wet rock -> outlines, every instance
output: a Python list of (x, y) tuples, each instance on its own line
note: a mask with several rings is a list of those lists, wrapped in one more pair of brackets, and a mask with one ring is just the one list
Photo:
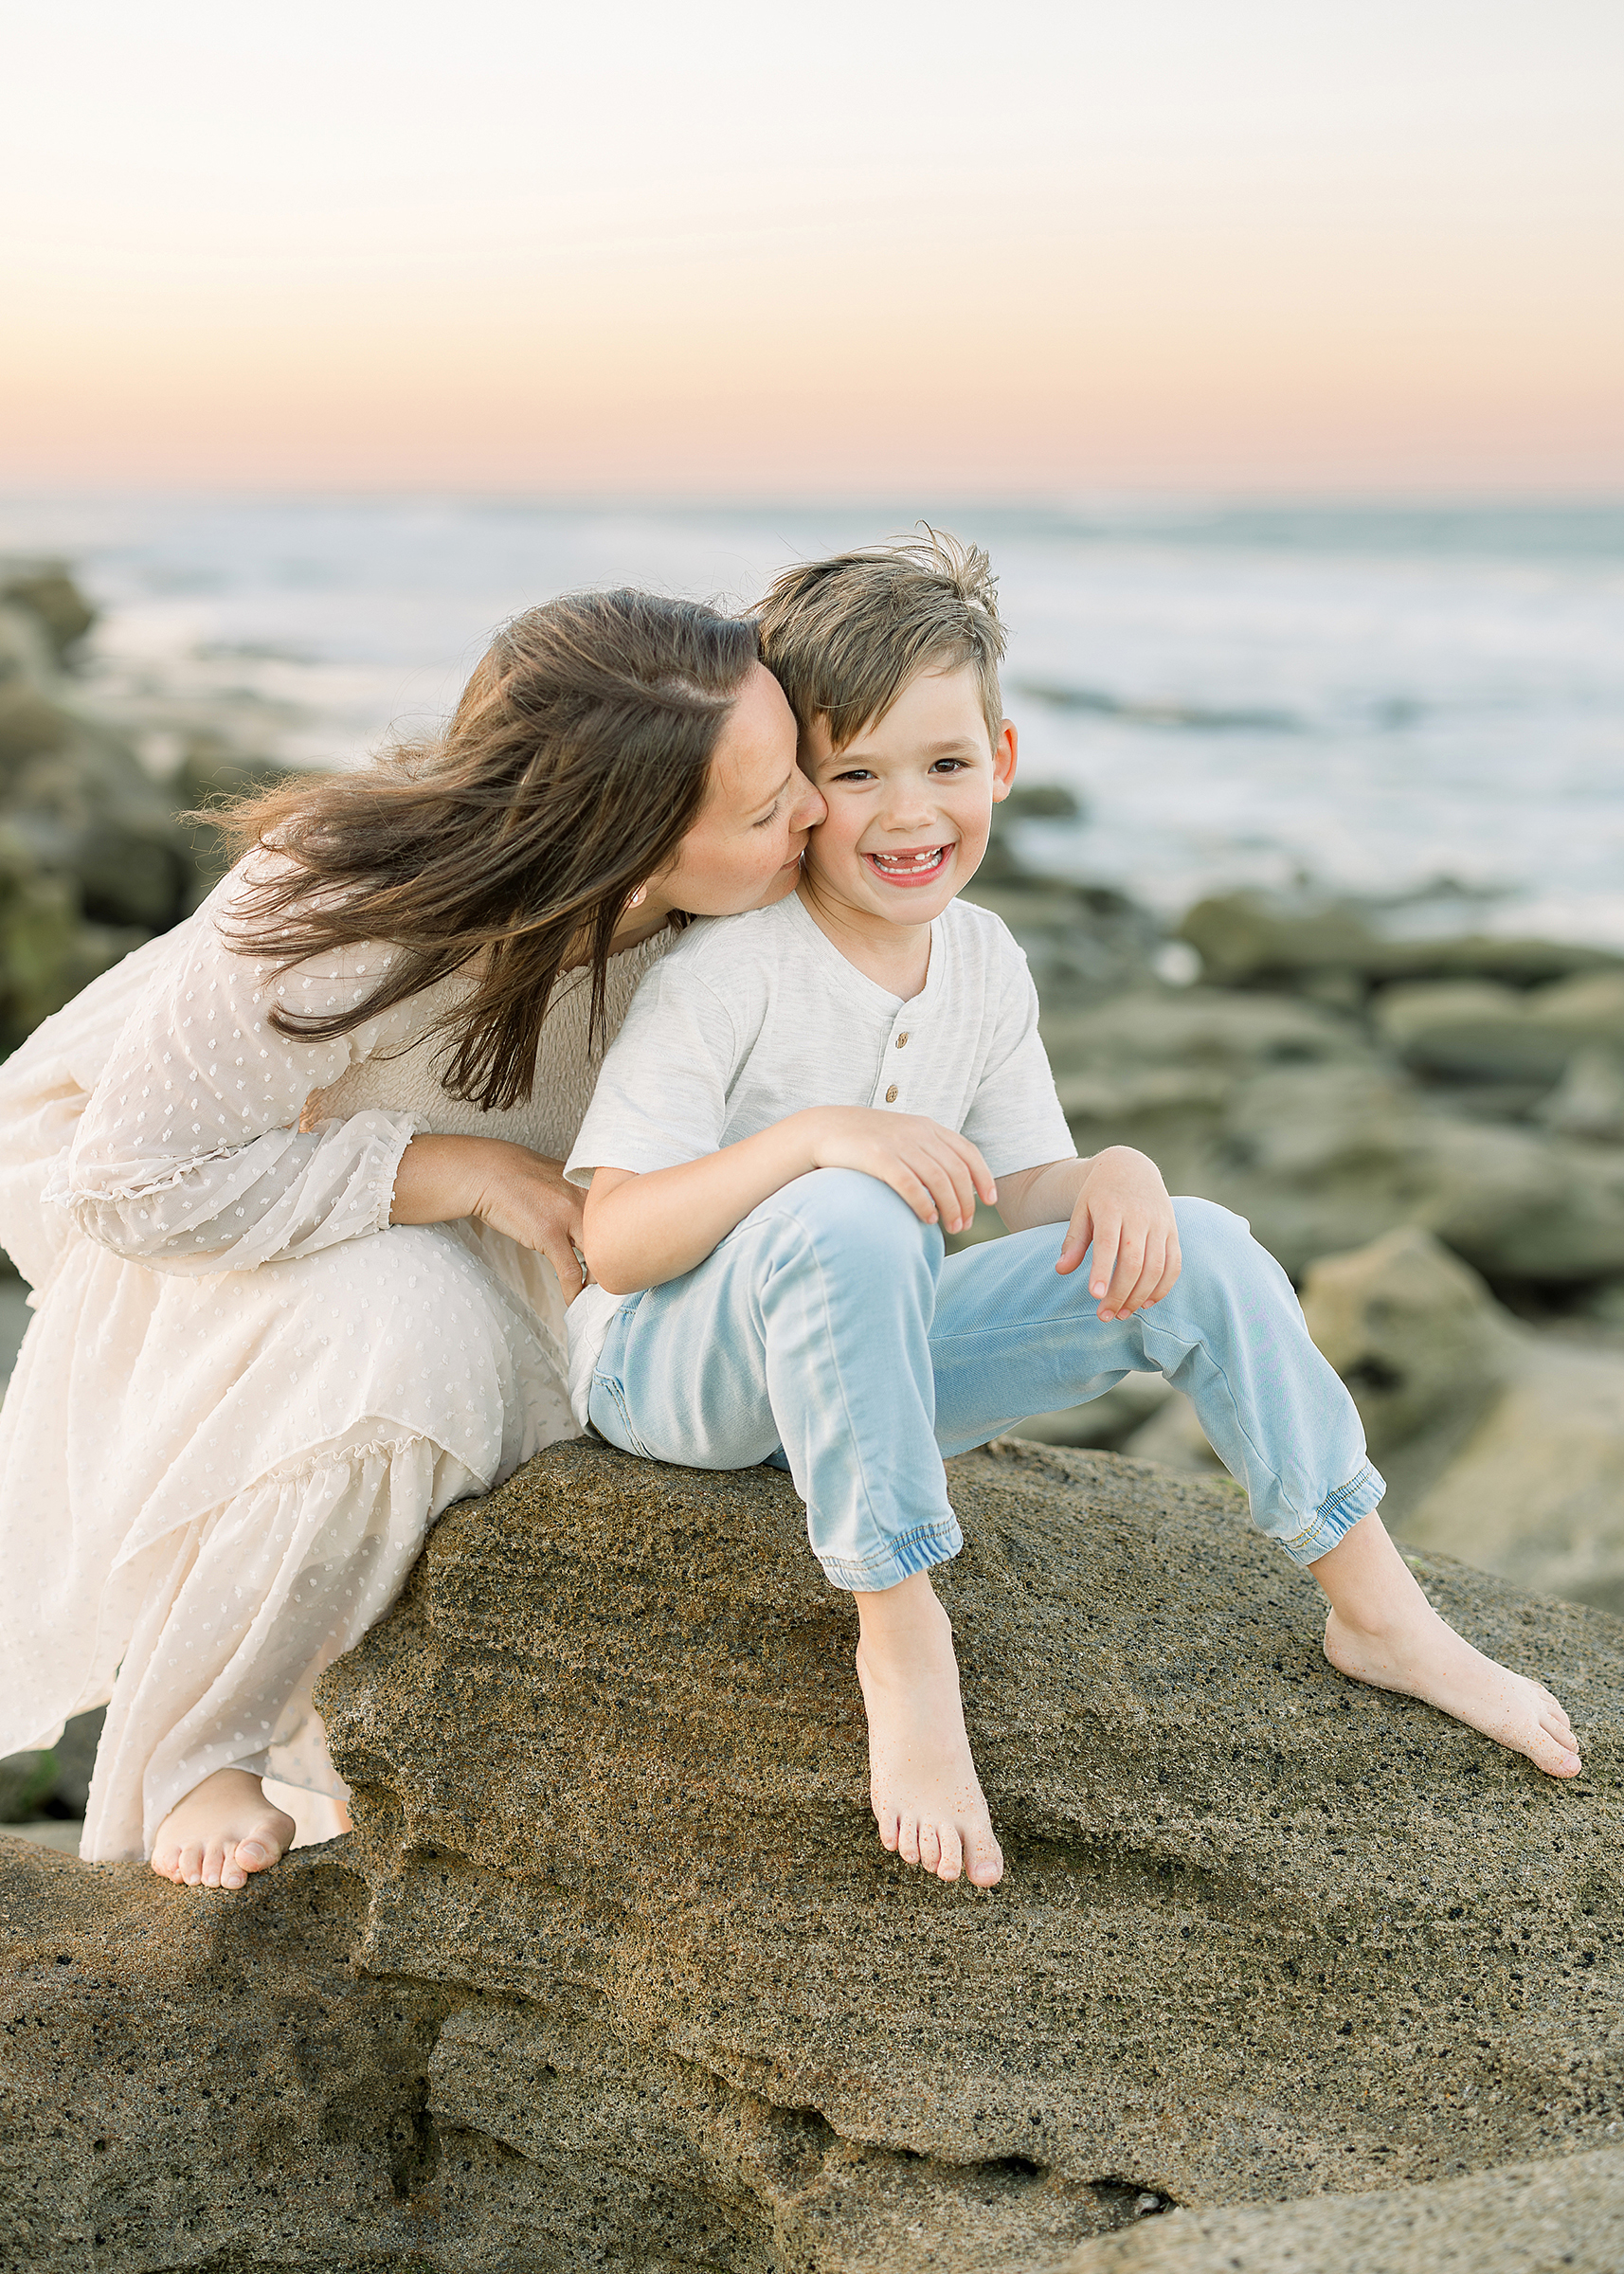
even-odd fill
[(1352, 1002), (1371, 984), (1408, 980), (1484, 979), (1524, 987), (1586, 971), (1624, 968), (1624, 956), (1572, 943), (1473, 935), (1434, 939), (1392, 939), (1380, 930), (1362, 904), (1308, 893), (1293, 895), (1244, 891), (1207, 897), (1188, 910), (1179, 933), (1200, 952), (1208, 982), (1224, 985), (1302, 985), (1329, 981)]
[(1560, 1083), (1534, 1107), (1534, 1118), (1558, 1134), (1615, 1144), (1624, 1143), (1624, 1051), (1589, 1047), (1577, 1053), (1569, 1061)]
[(57, 664), (64, 661), (96, 622), (96, 613), (64, 568), (58, 564), (43, 564), (15, 572), (0, 568), (0, 605), (27, 614), (37, 622)]
[(0, 1824), (26, 1821), (51, 1790), (58, 1770), (54, 1752), (36, 1750), (0, 1758)]
[(146, 931), (85, 922), (76, 884), (68, 877), (41, 873), (30, 849), (0, 821), (0, 1055), (17, 1045), (42, 1020), (60, 1007), (125, 953), (150, 936)]
[(1187, 911), (1178, 931), (1200, 955), (1206, 978), (1212, 984), (1230, 985), (1287, 981), (1311, 973), (1366, 973), (1380, 961), (1380, 945), (1360, 910), (1344, 902), (1298, 910), (1258, 893), (1239, 892), (1204, 898)]
[(189, 830), (177, 819), (170, 793), (147, 774), (129, 741), (100, 716), (58, 668), (59, 653), (78, 619), (50, 578), (11, 577), (0, 601), (0, 1052), (8, 1050), (125, 952), (179, 919), (195, 902), (203, 880)]
[(397, 1608), (322, 1683), (322, 1712), (356, 1803), (355, 1837), (295, 1856), (237, 1897), (172, 1889), (139, 1867), (92, 1868), (0, 1839), (1, 2061), (10, 2114), (0, 2198), (9, 2261), (45, 2269), (298, 2266), (733, 2268), (737, 2274), (1046, 2274), (1080, 2247), (1189, 2232), (1217, 2207), (1390, 2189), (1596, 2151), (1624, 2101), (1611, 2045), (1624, 1960), (1624, 1900), (1616, 1877), (1624, 1668), (1613, 1621), (1424, 1558), (1426, 1586), (1471, 1636), (1565, 1690), (1586, 1742), (1587, 1777), (1566, 1789), (1420, 1706), (1347, 1685), (1320, 1657), (1318, 1591), (1250, 1530), (1236, 1491), (1111, 1458), (1006, 1443), (949, 1465), (966, 1549), (941, 1576), (964, 1661), (968, 1716), (1011, 1868), (998, 1891), (946, 1888), (884, 1856), (868, 1817), (850, 1602), (823, 1585), (786, 1479), (665, 1470), (583, 1444), (552, 1448), (493, 1496), (447, 1511)]
[(1404, 1221), (1422, 1224), (1496, 1282), (1572, 1287), (1624, 1272), (1624, 1151), (1533, 1128), (1465, 1118), (1386, 1062), (1354, 1020), (1292, 999), (1197, 988), (1179, 993), (1134, 990), (1091, 1011), (1053, 1010), (1044, 1016), (1061, 1099), (1080, 1154), (1130, 1144), (1154, 1159), (1172, 1191), (1210, 1197), (1239, 1213), (1295, 1279), (1319, 1256), (1362, 1246)]
[(1261, 1075), (1237, 1093), (1225, 1113), (1220, 1133), (1184, 1167), (1193, 1188), (1236, 1209), (1295, 1278), (1319, 1255), (1362, 1245), (1403, 1221), (1420, 1223), (1492, 1280), (1574, 1286), (1624, 1270), (1624, 1154), (1543, 1135), (1535, 1130), (1459, 1120), (1402, 1082), (1352, 1068), (1326, 1067)]
[(1624, 972), (1603, 971), (1578, 975), (1551, 984), (1521, 992), (1481, 981), (1394, 986), (1383, 991), (1376, 1013), (1379, 1029), (1407, 1065), (1446, 1074), (1555, 1082), (1579, 1051), (1624, 1051)]
[(1352, 1020), (1288, 997), (1243, 994), (1201, 986), (1140, 985), (1100, 1003), (1076, 1008), (1063, 997), (1045, 1000), (1040, 1026), (1064, 1109), (1084, 1154), (1112, 1144), (1130, 1144), (1156, 1159), (1177, 1190), (1200, 1189), (1189, 1180), (1207, 1173), (1207, 1151), (1220, 1141), (1229, 1116), (1248, 1081), (1283, 1068), (1352, 1065), (1386, 1071), (1361, 1025)]
[(1039, 995), (1045, 1002), (1092, 1002), (1148, 981), (1162, 929), (1147, 911), (1115, 889), (1034, 875), (1023, 870), (1005, 842), (996, 842), (964, 897), (999, 914), (1026, 953)]
[(1624, 1614), (1624, 1353), (1552, 1340), (1524, 1326), (1497, 1305), (1480, 1279), (1423, 1232), (1406, 1228), (1356, 1254), (1324, 1259), (1307, 1274), (1304, 1311), (1317, 1345), (1346, 1381), (1359, 1405), (1371, 1452), (1388, 1482), (1385, 1520), (1409, 1543), (1463, 1559), (1525, 1585)]

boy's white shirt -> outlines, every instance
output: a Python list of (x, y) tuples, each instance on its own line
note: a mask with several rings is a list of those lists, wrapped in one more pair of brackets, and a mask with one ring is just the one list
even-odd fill
[[(1038, 999), (1024, 955), (999, 917), (956, 899), (931, 923), (929, 971), (923, 992), (905, 1002), (869, 979), (839, 952), (794, 893), (769, 908), (737, 916), (695, 920), (641, 984), (602, 1071), (565, 1171), (569, 1181), (586, 1186), (600, 1165), (647, 1173), (702, 1158), (809, 1107), (852, 1105), (929, 1117), (975, 1142), (994, 1177), (1076, 1155), (1038, 1029)], [(585, 1427), (592, 1376), (621, 1297), (589, 1284), (569, 1307), (569, 1393), (573, 1412)]]

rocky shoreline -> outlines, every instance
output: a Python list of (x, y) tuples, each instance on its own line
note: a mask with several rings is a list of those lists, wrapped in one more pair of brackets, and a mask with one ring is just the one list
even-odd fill
[[(1614, 2038), (1620, 1940), (1615, 1764), (1624, 1708), (1624, 958), (1578, 946), (1482, 936), (1405, 940), (1372, 907), (1237, 893), (1191, 908), (1174, 938), (1124, 894), (1023, 867), (1020, 822), (1060, 814), (1066, 793), (1037, 787), (1012, 800), (972, 895), (1004, 916), (1033, 962), (1056, 1077), (1080, 1147), (1136, 1143), (1170, 1181), (1237, 1209), (1297, 1280), (1313, 1334), (1352, 1388), (1422, 1583), (1471, 1635), (1563, 1691), (1585, 1743), (1586, 1776), (1564, 1789), (1421, 1707), (1344, 1684), (1318, 1655), (1315, 1590), (1253, 1537), (1182, 1400), (1147, 1377), (952, 1467), (968, 1547), (944, 1579), (965, 1653), (968, 1712), (1013, 1869), (993, 1899), (919, 1882), (877, 1850), (867, 1817), (844, 1609), (815, 1582), (793, 1494), (777, 1477), (701, 1478), (566, 1446), (442, 1522), (401, 1605), (326, 1677), (322, 1708), (358, 1802), (353, 1838), (301, 1853), (238, 1899), (171, 1890), (136, 1867), (93, 1868), (0, 1835), (9, 2140), (0, 2182), (0, 2265), (127, 2269), (663, 2267), (1125, 2274), (1616, 2266), (1624, 2253), (1624, 2077)], [(0, 564), (0, 1051), (209, 889), (219, 851), (184, 811), (286, 771), (210, 718), (166, 714), (162, 779), (133, 724), (103, 715), (72, 668), (91, 615), (63, 569)], [(63, 1756), (0, 1762), (0, 1814), (70, 1826), (95, 1733), (80, 1727)]]

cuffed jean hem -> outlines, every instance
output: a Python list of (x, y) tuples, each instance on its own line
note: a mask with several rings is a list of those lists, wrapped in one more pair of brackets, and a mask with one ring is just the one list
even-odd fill
[(1286, 1554), (1298, 1565), (1308, 1565), (1331, 1550), (1356, 1523), (1380, 1505), (1386, 1490), (1384, 1480), (1368, 1461), (1348, 1482), (1332, 1493), (1317, 1511), (1311, 1524), (1291, 1539), (1276, 1539)]
[(826, 1578), (833, 1586), (850, 1592), (879, 1592), (957, 1555), (964, 1543), (957, 1520), (950, 1519), (919, 1528), (886, 1542), (886, 1554), (855, 1563), (835, 1558), (819, 1558)]

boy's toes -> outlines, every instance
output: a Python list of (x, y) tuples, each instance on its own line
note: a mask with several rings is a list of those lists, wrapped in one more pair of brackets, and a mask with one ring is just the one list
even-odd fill
[(927, 1871), (935, 1872), (942, 1859), (942, 1839), (938, 1827), (932, 1823), (921, 1822), (918, 1832), (918, 1862)]
[(965, 1852), (965, 1870), (972, 1884), (981, 1886), (991, 1886), (999, 1883), (1003, 1874), (1003, 1860), (998, 1844), (990, 1832), (982, 1837), (971, 1841)]
[(883, 1814), (876, 1812), (876, 1823), (882, 1847), (890, 1852), (897, 1852), (900, 1836), (900, 1818), (894, 1811), (888, 1811)]
[(919, 1825), (916, 1817), (904, 1814), (900, 1820), (899, 1835), (896, 1851), (902, 1860), (911, 1865), (917, 1865), (920, 1860), (919, 1838)]
[(939, 1828), (938, 1859), (934, 1867), (937, 1876), (945, 1882), (951, 1883), (960, 1877), (963, 1866), (963, 1845), (958, 1827), (950, 1822)]
[(1568, 1777), (1578, 1774), (1581, 1766), (1580, 1758), (1574, 1745), (1542, 1726), (1535, 1733), (1533, 1741), (1525, 1748), (1528, 1757), (1536, 1765), (1548, 1774), (1559, 1777)]

